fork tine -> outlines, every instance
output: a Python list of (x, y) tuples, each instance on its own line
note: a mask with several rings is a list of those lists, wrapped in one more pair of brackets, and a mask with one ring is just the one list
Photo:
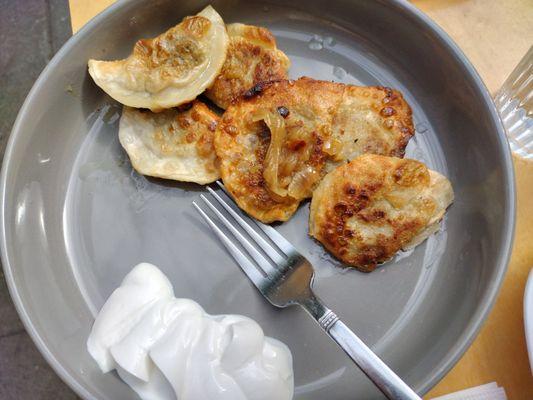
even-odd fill
[(208, 185), (207, 189), (215, 199), (220, 204), (226, 209), (239, 224), (255, 241), (261, 248), (274, 262), (274, 263), (279, 264), (285, 261), (285, 258), (280, 255), (259, 233), (249, 224), (239, 215), (240, 211), (238, 212), (233, 209), (230, 205), (211, 188)]
[(229, 196), (231, 196), (228, 190), (223, 183), (219, 180), (218, 179), (215, 183)]
[(244, 235), (239, 232), (239, 231), (202, 193), (200, 197), (206, 204), (217, 216), (224, 226), (231, 231), (234, 236), (243, 246), (249, 254), (267, 276), (275, 272), (276, 270), (271, 264), (254, 246)]
[(276, 245), (280, 250), (284, 252), (287, 256), (297, 251), (292, 244), (283, 237), (277, 230), (270, 226), (257, 221), (256, 223), (263, 231)]
[[(288, 255), (297, 251), (292, 244), (288, 241), (272, 227), (266, 224), (254, 220), (254, 223), (268, 236), (285, 255)], [(216, 183), (231, 199), (231, 195), (225, 187), (223, 183), (218, 180), (217, 179)], [(235, 212), (233, 209), (229, 210), (228, 208), (229, 206), (223, 202), (223, 206), (230, 212)], [(210, 192), (214, 192), (209, 186), (208, 189)], [(243, 220), (244, 224), (246, 222)]]
[(254, 284), (256, 287), (260, 288), (265, 280), (266, 279), (253, 264), (240, 250), (223, 232), (203, 210), (199, 207), (197, 203), (193, 201), (193, 205), (230, 253), (242, 270)]

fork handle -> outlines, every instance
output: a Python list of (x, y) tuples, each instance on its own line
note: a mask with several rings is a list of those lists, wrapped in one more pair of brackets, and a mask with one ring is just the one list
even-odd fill
[(422, 400), (419, 396), (397, 375), (349, 328), (337, 317), (335, 313), (327, 308), (317, 298), (313, 298), (310, 302), (305, 302), (301, 304), (316, 320), (324, 330), (345, 352), (355, 363), (389, 399), (398, 400)]

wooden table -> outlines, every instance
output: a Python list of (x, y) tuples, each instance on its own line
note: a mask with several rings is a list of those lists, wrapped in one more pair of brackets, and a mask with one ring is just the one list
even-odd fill
[[(533, 264), (533, 250), (531, 234), (533, 223), (533, 171), (533, 163), (515, 158), (515, 169), (517, 174), (518, 196), (517, 226), (513, 254), (507, 275), (495, 306), (476, 340), (462, 358), (443, 380), (425, 398), (429, 398), (493, 381), (504, 387), (510, 400), (533, 399), (533, 378), (528, 364), (523, 325), (522, 299), (528, 273)], [(528, 49), (533, 43), (533, 0), (414, 0), (414, 4), (436, 21), (456, 42), (470, 59), (493, 94), (498, 89)], [(114, 2), (114, 0), (69, 0), (73, 32), (75, 32), (96, 14)]]

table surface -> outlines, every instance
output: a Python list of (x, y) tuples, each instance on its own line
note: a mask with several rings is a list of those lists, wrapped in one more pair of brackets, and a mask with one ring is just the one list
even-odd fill
[[(506, 277), (496, 303), (480, 333), (470, 348), (456, 365), (425, 398), (429, 398), (493, 381), (504, 387), (510, 400), (533, 399), (533, 378), (529, 367), (523, 327), (523, 294), (528, 273), (533, 264), (533, 249), (531, 245), (530, 228), (533, 224), (533, 210), (529, 199), (533, 198), (533, 162), (515, 158), (518, 201), (516, 234), (512, 257)], [(475, 66), (491, 93), (497, 90), (533, 43), (533, 0), (414, 0), (414, 4), (436, 21), (457, 43)], [(72, 26), (74, 33), (96, 14), (114, 2), (114, 0), (69, 0)]]

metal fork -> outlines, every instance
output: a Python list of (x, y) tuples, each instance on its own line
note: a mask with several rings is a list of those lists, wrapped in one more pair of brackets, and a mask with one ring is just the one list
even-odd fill
[[(330, 336), (389, 399), (412, 400), (422, 400), (419, 396), (404, 382), (343, 323), (332, 310), (328, 309), (312, 290), (314, 270), (309, 261), (303, 256), (280, 234), (272, 227), (256, 221), (251, 222), (260, 228), (275, 246), (270, 243), (247, 221), (243, 214), (237, 207), (233, 207), (211, 188), (207, 187), (212, 197), (226, 212), (215, 206), (205, 195), (200, 195), (202, 200), (217, 218), (212, 218), (194, 201), (194, 206), (234, 258), (243, 271), (272, 305), (282, 308), (294, 305), (300, 305), (314, 318), (326, 333)], [(220, 226), (225, 227), (250, 256), (248, 258)], [(224, 184), (217, 183), (227, 194)], [(245, 234), (235, 226), (239, 224)]]

